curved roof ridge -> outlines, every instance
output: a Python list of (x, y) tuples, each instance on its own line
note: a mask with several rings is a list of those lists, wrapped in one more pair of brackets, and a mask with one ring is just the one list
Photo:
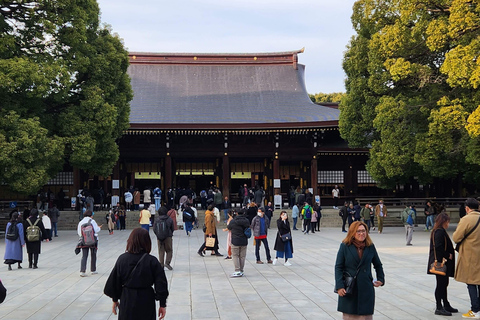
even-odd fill
[(178, 52), (166, 52), (162, 53), (154, 52), (129, 52), (129, 56), (172, 56), (177, 56), (181, 57), (188, 56), (216, 56), (214, 57), (223, 56), (233, 56), (231, 57), (237, 56), (241, 57), (248, 56), (273, 56), (288, 55), (292, 55), (302, 53), (306, 50), (304, 46), (302, 49), (289, 51), (271, 52), (244, 53), (212, 53)]

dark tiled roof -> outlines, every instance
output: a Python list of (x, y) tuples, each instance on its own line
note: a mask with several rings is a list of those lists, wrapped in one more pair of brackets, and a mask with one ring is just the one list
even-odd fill
[(230, 124), (237, 127), (247, 124), (269, 124), (314, 123), (338, 121), (339, 110), (314, 104), (309, 98), (304, 85), (304, 66), (299, 64), (297, 70), (291, 65), (179, 65), (131, 64), (128, 69), (135, 97), (131, 101), (130, 124), (135, 125), (187, 124), (198, 125), (211, 124), (212, 126)]

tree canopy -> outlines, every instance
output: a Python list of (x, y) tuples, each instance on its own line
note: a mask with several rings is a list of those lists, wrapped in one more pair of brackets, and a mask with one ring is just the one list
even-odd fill
[(128, 55), (121, 40), (105, 26), (100, 26), (99, 9), (96, 0), (40, 0), (36, 1), (3, 1), (0, 5), (0, 105), (0, 168), (0, 181), (8, 184), (12, 190), (25, 193), (33, 193), (64, 167), (64, 163), (97, 175), (109, 175), (119, 156), (116, 140), (129, 125), (129, 102), (132, 98), (132, 91), (127, 73)]
[(337, 92), (333, 93), (323, 93), (309, 94), (310, 99), (315, 103), (340, 103), (342, 99), (345, 95), (345, 93), (341, 92)]
[(370, 147), (370, 157), (366, 168), (382, 187), (390, 187), (396, 183), (403, 183), (415, 176), (423, 183), (431, 182), (435, 178), (449, 179), (460, 176), (476, 181), (480, 167), (480, 93), (478, 89), (480, 82), (480, 0), (359, 0), (354, 3), (352, 21), (356, 34), (352, 37), (344, 57), (343, 66), (346, 73), (346, 95), (341, 104), (339, 124), (341, 136), (353, 147)]

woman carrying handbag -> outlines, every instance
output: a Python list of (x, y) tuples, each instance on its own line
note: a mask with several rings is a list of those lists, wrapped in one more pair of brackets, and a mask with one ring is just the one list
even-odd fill
[(449, 302), (447, 296), (447, 289), (449, 282), (449, 277), (454, 277), (455, 265), (455, 254), (454, 247), (446, 230), (448, 227), (450, 222), (450, 218), (444, 211), (437, 216), (431, 233), (430, 242), (430, 248), (427, 272), (429, 274), (434, 274), (432, 271), (432, 266), (437, 260), (437, 268), (438, 270), (443, 261), (445, 261), (446, 267), (446, 275), (435, 274), (436, 278), (436, 285), (435, 294), (436, 304), (435, 315), (451, 316), (454, 313), (458, 312), (458, 310), (452, 307)]
[(277, 265), (278, 258), (285, 258), (284, 266), (292, 266), (288, 259), (293, 258), (293, 244), (291, 235), (291, 231), (286, 211), (282, 211), (278, 220), (277, 219), (277, 224), (278, 230), (274, 247), (274, 250), (276, 250), (276, 256), (273, 261), (273, 265)]

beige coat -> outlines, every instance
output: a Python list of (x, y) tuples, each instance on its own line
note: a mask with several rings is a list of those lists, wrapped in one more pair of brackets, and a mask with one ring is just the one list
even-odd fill
[[(457, 263), (455, 274), (455, 280), (468, 284), (480, 285), (480, 224), (462, 243), (460, 246)], [(459, 220), (457, 228), (454, 233), (452, 239), (456, 243), (460, 242), (465, 236), (475, 225), (480, 217), (480, 213), (476, 211), (472, 211)]]
[(205, 215), (205, 223), (206, 229), (205, 234), (207, 235), (209, 234), (216, 235), (216, 223), (214, 215), (212, 211), (206, 210)]

